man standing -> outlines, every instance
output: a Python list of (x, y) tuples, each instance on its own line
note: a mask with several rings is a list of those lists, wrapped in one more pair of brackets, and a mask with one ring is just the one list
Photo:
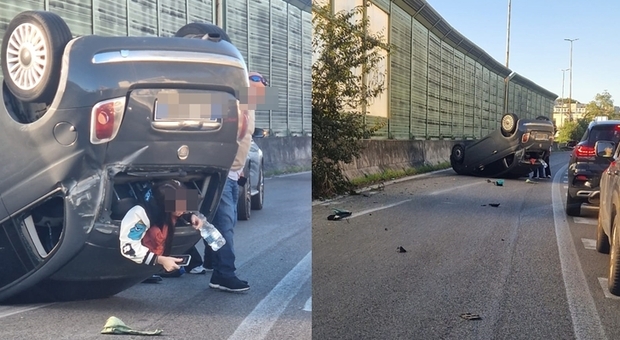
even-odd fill
[(239, 148), (225, 184), (221, 199), (212, 223), (220, 232), (226, 240), (226, 244), (216, 252), (213, 252), (209, 246), (205, 244), (204, 267), (213, 271), (209, 285), (211, 288), (234, 292), (247, 291), (250, 287), (248, 282), (240, 279), (236, 276), (235, 257), (233, 238), (234, 230), (237, 220), (237, 204), (239, 193), (239, 185), (244, 183), (243, 172), (250, 146), (253, 132), (255, 128), (255, 110), (257, 105), (264, 97), (264, 88), (267, 84), (262, 75), (256, 72), (249, 72), (250, 85), (246, 96), (242, 95), (241, 110), (245, 114), (239, 119), (246, 119), (247, 129), (245, 136), (239, 140)]

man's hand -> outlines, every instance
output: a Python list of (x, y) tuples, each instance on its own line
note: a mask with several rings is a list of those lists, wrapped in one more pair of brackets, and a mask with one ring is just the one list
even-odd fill
[(177, 264), (178, 263), (183, 261), (183, 259), (179, 258), (172, 257), (166, 256), (158, 256), (157, 259), (157, 263), (163, 266), (166, 271), (169, 272), (176, 270), (180, 268)]
[(197, 230), (199, 230), (201, 229), (203, 225), (203, 221), (197, 216), (193, 214), (191, 216), (191, 223), (193, 227)]

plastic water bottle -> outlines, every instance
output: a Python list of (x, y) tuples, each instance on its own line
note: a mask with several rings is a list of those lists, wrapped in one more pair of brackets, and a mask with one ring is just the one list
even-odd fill
[(203, 225), (200, 230), (202, 238), (206, 241), (213, 251), (218, 251), (224, 244), (225, 246), (226, 241), (218, 230), (210, 223), (203, 218)]

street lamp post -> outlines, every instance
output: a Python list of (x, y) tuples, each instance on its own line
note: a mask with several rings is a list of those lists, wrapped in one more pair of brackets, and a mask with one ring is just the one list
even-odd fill
[[(565, 79), (565, 72), (569, 70), (570, 69), (562, 69), (563, 76), (562, 85), (562, 109), (564, 109), (565, 103), (564, 93)], [(563, 119), (562, 120), (563, 122)]]
[(572, 112), (572, 77), (573, 69), (572, 62), (573, 42), (579, 39), (577, 38), (573, 39), (564, 39), (565, 41), (569, 41), (570, 43), (570, 52), (569, 71), (570, 69), (569, 76), (569, 121), (573, 121)]
[[(510, 36), (510, 31), (511, 9), (511, 0), (508, 0), (508, 7), (507, 30), (506, 53), (506, 68), (509, 68), (509, 58)], [(505, 83), (504, 94), (504, 114), (508, 113), (508, 95), (509, 81), (510, 75), (504, 79)]]

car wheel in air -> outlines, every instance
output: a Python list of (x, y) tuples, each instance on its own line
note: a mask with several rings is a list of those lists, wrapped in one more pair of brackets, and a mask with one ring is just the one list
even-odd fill
[(259, 173), (259, 177), (258, 192), (257, 194), (251, 197), (251, 206), (252, 210), (262, 210), (263, 206), (264, 196), (264, 177), (262, 167), (261, 168)]
[(454, 146), (453, 146), (450, 157), (451, 166), (456, 173), (460, 175), (465, 173), (465, 168), (462, 163), (463, 163), (464, 159), (464, 148), (462, 144), (458, 144)]
[(512, 135), (515, 132), (516, 128), (517, 119), (516, 115), (512, 114), (504, 114), (501, 120), (501, 131), (503, 135), (507, 137)]
[(599, 253), (608, 254), (610, 250), (610, 245), (608, 236), (606, 235), (602, 226), (599, 218), (597, 225), (597, 232), (596, 249)]
[(619, 219), (616, 217), (614, 217), (612, 235), (612, 239), (610, 260), (608, 280), (608, 287), (610, 292), (615, 295), (620, 295), (620, 233), (618, 230), (618, 223)]
[(218, 26), (212, 24), (204, 23), (198, 23), (189, 23), (182, 27), (176, 32), (175, 37), (192, 38), (203, 38), (205, 34), (212, 38), (219, 38), (230, 43), (231, 41), (228, 35), (223, 29)]
[(9, 24), (3, 38), (0, 57), (2, 70), (5, 82), (11, 93), (18, 99), (25, 102), (51, 103), (56, 93), (60, 77), (62, 57), (67, 44), (72, 38), (72, 33), (63, 19), (55, 13), (43, 11), (26, 11), (17, 15)]
[(572, 197), (569, 192), (568, 194), (567, 192), (566, 211), (567, 215), (572, 216), (580, 216), (581, 214), (581, 201)]
[(238, 220), (249, 220), (251, 214), (250, 209), (251, 211), (251, 187), (249, 177), (244, 186), (239, 188), (239, 198), (237, 204), (237, 215)]

